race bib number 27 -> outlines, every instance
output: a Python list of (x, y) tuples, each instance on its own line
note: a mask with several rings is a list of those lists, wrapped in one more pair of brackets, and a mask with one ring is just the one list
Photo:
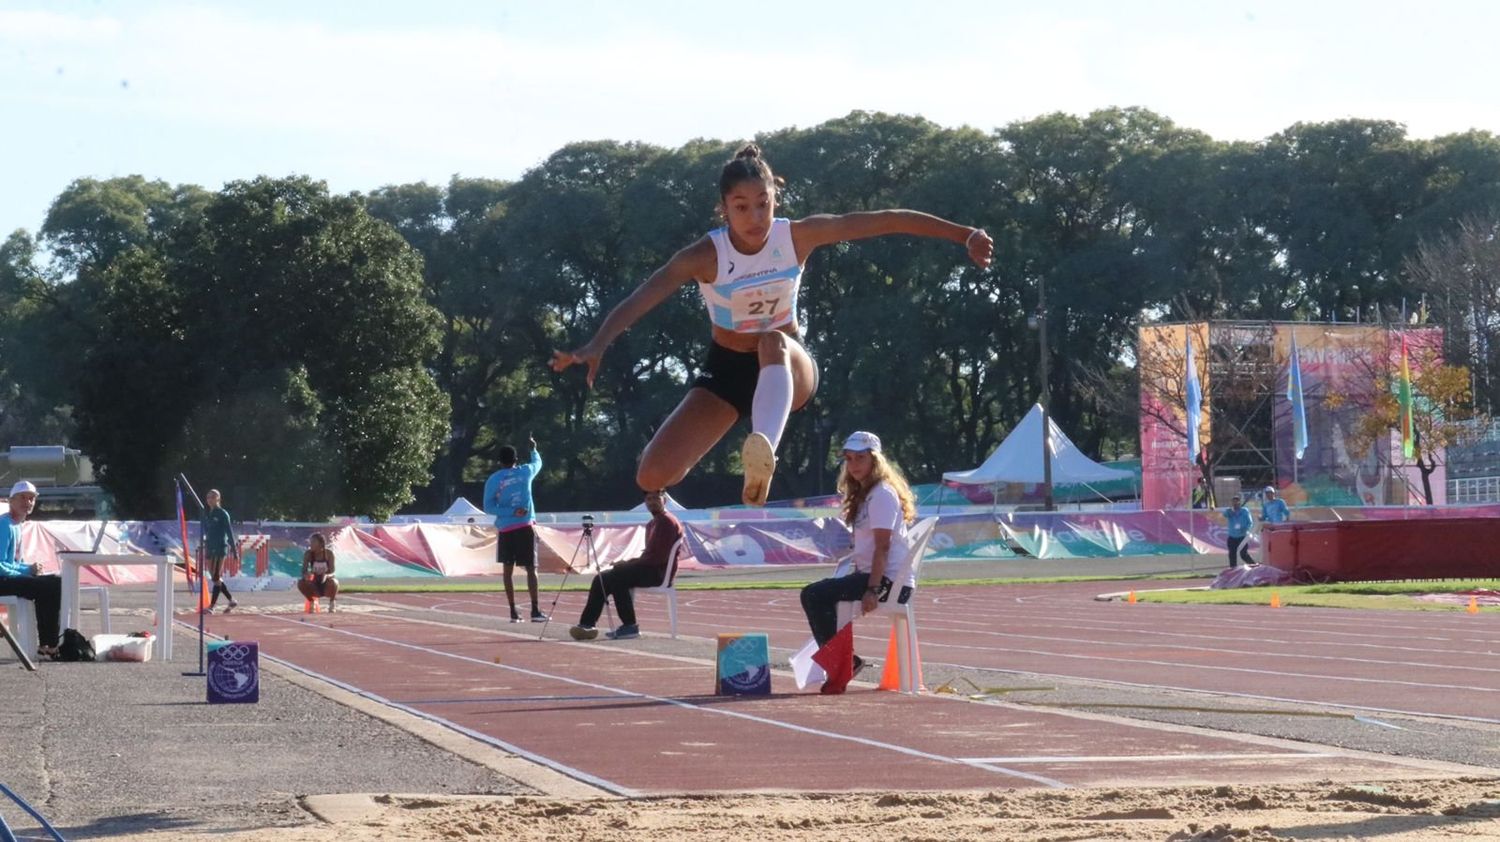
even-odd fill
[(737, 328), (742, 330), (773, 327), (783, 322), (791, 307), (792, 299), (790, 287), (783, 279), (739, 288), (732, 293), (730, 302), (733, 319)]

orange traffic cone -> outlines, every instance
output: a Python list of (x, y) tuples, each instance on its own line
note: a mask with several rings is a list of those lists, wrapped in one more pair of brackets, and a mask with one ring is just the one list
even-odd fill
[[(896, 624), (893, 622), (881, 679), (878, 688), (882, 690), (901, 691), (901, 663)], [(913, 661), (913, 672), (916, 692), (925, 692), (919, 653), (914, 651), (910, 654)]]
[(319, 613), (319, 608), (316, 600), (312, 599), (308, 599), (305, 603), (304, 610), (304, 614), (312, 614)]
[(893, 623), (891, 630), (885, 661), (878, 689), (883, 690), (900, 691), (900, 671), (899, 652), (897, 647), (896, 630)]
[(1468, 605), (1466, 609), (1467, 613), (1474, 614), (1478, 613), (1479, 609), (1477, 602), (1477, 597), (1471, 595)]
[(1282, 607), (1278, 592), (1273, 592), (1270, 599), (1270, 608), (1280, 608)]
[(1128, 595), (1127, 599), (1127, 603), (1132, 605), (1137, 604), (1137, 599), (1135, 591), (1131, 590)]

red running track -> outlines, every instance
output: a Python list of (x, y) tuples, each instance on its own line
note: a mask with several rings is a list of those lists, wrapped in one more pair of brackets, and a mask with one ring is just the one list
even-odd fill
[[(1500, 615), (1489, 613), (1388, 611), (1240, 606), (1198, 606), (1094, 601), (1095, 594), (1121, 589), (1121, 585), (1095, 582), (1036, 585), (940, 587), (918, 592), (916, 609), (925, 663), (1184, 690), (1393, 713), (1447, 717), (1500, 724)], [(767, 631), (773, 647), (797, 650), (810, 635), (795, 590), (773, 591), (686, 591), (679, 593), (679, 628), (682, 635), (708, 637), (727, 631)], [(404, 595), (382, 599), (409, 605), (499, 617), (504, 598), (496, 594)], [(888, 629), (867, 623), (856, 625), (856, 644), (865, 654), (883, 657)], [(643, 608), (648, 630), (661, 614), (649, 601)], [(558, 613), (569, 618), (577, 608), (565, 598)]]
[[(885, 790), (1279, 782), (1320, 779), (1373, 779), (1432, 775), (1431, 766), (1307, 746), (1087, 715), (857, 689), (839, 698), (792, 692), (765, 697), (728, 699), (711, 696), (712, 666), (704, 661), (651, 654), (632, 644), (536, 641), (532, 625), (503, 633), (464, 627), (452, 611), (496, 614), (497, 598), (405, 595), (376, 602), (446, 608), (429, 621), (353, 611), (309, 617), (245, 614), (211, 616), (210, 632), (258, 642), (268, 656), (455, 728), (620, 794), (772, 790)], [(795, 591), (684, 593), (680, 620), (689, 630), (770, 630), (776, 645), (799, 645), (804, 634), (788, 618)], [(581, 595), (566, 595), (559, 613), (576, 611)], [(737, 625), (734, 611), (747, 611), (761, 623)], [(960, 598), (958, 589), (933, 589), (941, 599)]]

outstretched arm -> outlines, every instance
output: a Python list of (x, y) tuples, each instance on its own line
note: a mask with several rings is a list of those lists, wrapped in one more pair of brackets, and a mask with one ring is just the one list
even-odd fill
[(555, 351), (550, 364), (554, 371), (560, 372), (576, 364), (587, 365), (587, 383), (592, 387), (602, 354), (613, 340), (685, 284), (698, 278), (712, 278), (716, 271), (716, 255), (711, 241), (705, 236), (676, 254), (612, 310), (587, 344), (573, 351)]
[(799, 260), (804, 261), (819, 246), (892, 234), (904, 234), (947, 240), (963, 244), (971, 260), (981, 268), (988, 268), (993, 254), (993, 241), (983, 229), (958, 224), (927, 213), (903, 209), (893, 209), (833, 215), (815, 215), (793, 222), (792, 234)]

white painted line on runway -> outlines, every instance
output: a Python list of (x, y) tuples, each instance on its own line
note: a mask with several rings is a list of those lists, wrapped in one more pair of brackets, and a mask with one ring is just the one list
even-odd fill
[[(1052, 788), (1069, 788), (1067, 784), (1047, 777), (984, 763), (969, 763), (950, 756), (935, 754), (908, 747), (852, 735), (839, 733), (741, 712), (699, 705), (673, 698), (639, 693), (570, 677), (492, 662), (418, 645), (319, 624), (308, 624), (275, 615), (262, 615), (292, 625), (345, 635), (356, 638), (521, 674), (585, 687), (636, 699), (644, 699), (709, 714), (725, 716), (820, 737), (854, 743), (918, 758), (948, 764), (967, 765), (1004, 775), (1028, 780)], [(570, 775), (577, 771), (557, 762), (527, 752), (528, 757)], [(404, 710), (405, 706), (341, 684), (346, 689)], [(413, 713), (459, 728), (463, 727), (411, 709)], [(618, 786), (595, 778), (601, 789)], [(391, 620), (411, 622), (399, 617), (386, 617)]]
[(1157, 762), (1184, 762), (1238, 760), (1257, 761), (1271, 759), (1301, 759), (1340, 757), (1344, 755), (1316, 752), (1288, 752), (1284, 753), (1220, 753), (1120, 756), (1024, 756), (973, 758), (959, 758), (966, 762), (979, 763), (1027, 764), (1050, 763), (1063, 764), (1068, 763)]

